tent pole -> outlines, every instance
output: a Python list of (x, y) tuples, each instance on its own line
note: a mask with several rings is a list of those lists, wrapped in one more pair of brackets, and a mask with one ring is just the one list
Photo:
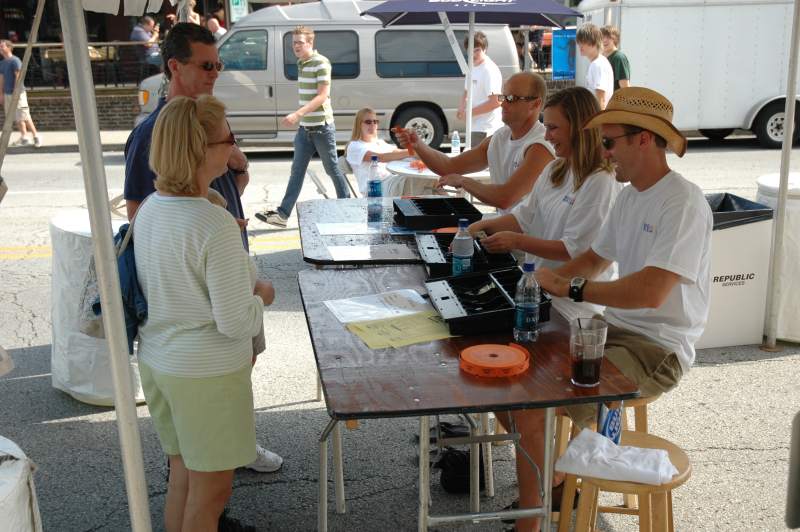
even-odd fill
[(125, 481), (132, 530), (136, 532), (148, 532), (152, 529), (136, 409), (132, 386), (126, 331), (124, 323), (116, 256), (113, 244), (106, 178), (102, 155), (95, 94), (88, 54), (88, 44), (82, 3), (74, 0), (58, 0), (68, 72), (71, 83), (71, 94), (83, 168), (83, 172), (102, 307), (104, 326), (110, 349), (113, 387)]
[(531, 60), (533, 60), (529, 51), (530, 45), (530, 26), (522, 26), (522, 30), (524, 33), (523, 45), (524, 71), (529, 71), (532, 66)]
[[(24, 86), (24, 82), (33, 48), (33, 44), (37, 41), (39, 28), (45, 2), (45, 0), (39, 0), (37, 6), (32, 26), (29, 34), (28, 45), (24, 53), (19, 75), (19, 82), (16, 83), (11, 99), (11, 104), (10, 108), (16, 110), (20, 95)], [(5, 116), (2, 132), (2, 137), (0, 137), (0, 168), (1, 170), (10, 139), (15, 113), (11, 112)]]
[(466, 115), (465, 147), (465, 151), (471, 149), (472, 118), (473, 98), (473, 82), (472, 84), (474, 63), (473, 59), (475, 27), (475, 12), (471, 11), (468, 13), (469, 19), (468, 43), (467, 52), (468, 69), (467, 74), (467, 93), (465, 111)]
[[(462, 53), (458, 42), (455, 36), (451, 25), (446, 13), (444, 12), (437, 12), (450, 45), (460, 69), (463, 75), (466, 76), (468, 72), (468, 67)], [(403, 16), (407, 14), (407, 12), (405, 12), (391, 21), (391, 24)]]
[(785, 221), (786, 199), (788, 191), (788, 179), (793, 138), (798, 61), (798, 39), (800, 35), (800, 0), (795, 0), (789, 56), (789, 69), (787, 80), (786, 100), (784, 126), (784, 136), (781, 157), (780, 180), (772, 246), (772, 256), (769, 281), (767, 317), (767, 340), (764, 348), (770, 350), (776, 349), (778, 302), (777, 294), (780, 288), (780, 275), (784, 252), (782, 244), (785, 227)]

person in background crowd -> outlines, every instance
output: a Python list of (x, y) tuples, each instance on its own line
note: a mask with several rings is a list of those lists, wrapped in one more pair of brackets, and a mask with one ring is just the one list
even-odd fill
[[(474, 35), (473, 43), (472, 100), (473, 104), (472, 113), (472, 123), (471, 146), (477, 146), (483, 139), (492, 134), (503, 125), (500, 107), (501, 103), (496, 97), (502, 93), (502, 75), (498, 67), (486, 52), (488, 48), (488, 40), (483, 32), (478, 31)], [(467, 90), (465, 79), (465, 90), (457, 114), (458, 120), (464, 120), (466, 116)], [(463, 43), (468, 50), (468, 36)]]
[[(132, 219), (144, 199), (153, 192), (156, 175), (150, 167), (149, 158), (153, 128), (160, 113), (170, 99), (180, 96), (193, 98), (212, 93), (219, 72), (222, 68), (213, 36), (207, 29), (192, 23), (177, 23), (168, 34), (164, 44), (165, 76), (170, 80), (167, 98), (161, 99), (155, 110), (131, 132), (125, 147), (125, 176), (124, 193), (128, 217)], [(244, 249), (248, 249), (246, 223), (240, 197), (249, 182), (248, 160), (234, 143), (227, 166), (210, 186), (224, 197), (227, 209), (241, 228), (241, 239)], [(257, 459), (245, 467), (260, 472), (273, 472), (281, 468), (283, 458), (257, 444)], [(252, 355), (253, 365), (263, 348), (263, 330), (256, 338)]]
[(226, 169), (236, 142), (226, 122), (224, 105), (212, 96), (204, 95), (197, 98), (173, 97), (160, 113), (153, 131), (149, 163), (156, 173), (155, 192), (138, 210), (135, 222), (135, 248), (137, 276), (148, 304), (148, 317), (141, 326), (138, 356), (143, 392), (162, 447), (169, 458), (170, 469), (164, 516), (165, 527), (168, 532), (187, 530), (217, 531), (219, 519), (232, 491), (234, 470), (257, 459), (251, 375), (252, 339), (263, 323), (263, 307), (274, 300), (273, 284), (256, 279), (256, 268), (241, 245), (239, 227), (225, 210), (207, 201), (210, 182)]
[(602, 35), (598, 27), (591, 23), (587, 23), (580, 26), (576, 33), (576, 41), (581, 55), (587, 58), (590, 62), (585, 81), (585, 86), (597, 96), (601, 110), (605, 108), (614, 90), (614, 75), (611, 65), (606, 57), (601, 53), (602, 47)]
[(382, 194), (387, 197), (402, 196), (405, 178), (394, 175), (386, 169), (386, 162), (400, 160), (408, 156), (407, 150), (397, 148), (378, 137), (379, 120), (374, 110), (370, 108), (362, 108), (356, 115), (350, 140), (345, 149), (345, 156), (356, 177), (360, 193), (366, 198), (368, 190), (367, 183), (372, 157), (377, 155), (379, 163), (379, 176), (382, 181)]
[(144, 43), (139, 51), (141, 59), (152, 66), (161, 67), (162, 63), (161, 51), (158, 43), (159, 37), (159, 27), (153, 18), (147, 15), (142, 17), (132, 30), (130, 36), (130, 40)]
[(314, 30), (305, 26), (297, 26), (292, 33), (292, 41), (293, 51), (298, 60), (298, 90), (300, 107), (282, 119), (282, 125), (287, 126), (299, 125), (294, 141), (294, 155), (288, 185), (280, 205), (274, 210), (267, 210), (255, 214), (259, 220), (278, 227), (285, 227), (302, 188), (309, 162), (315, 153), (319, 154), (326, 172), (333, 181), (338, 199), (350, 197), (346, 180), (338, 166), (338, 155), (336, 150), (334, 117), (330, 99), (331, 81), (331, 65), (329, 60), (314, 49)]
[[(710, 279), (710, 246), (713, 221), (711, 210), (700, 188), (669, 168), (666, 157), (667, 146), (679, 157), (685, 153), (687, 141), (672, 123), (673, 109), (671, 102), (659, 93), (646, 88), (626, 87), (614, 93), (606, 110), (595, 115), (583, 127), (592, 129), (599, 128), (605, 157), (615, 166), (617, 180), (631, 185), (623, 188), (590, 249), (555, 269), (545, 267), (535, 272), (542, 289), (555, 296), (606, 306), (604, 317), (608, 324), (604, 356), (638, 387), (643, 397), (652, 397), (673, 390), (689, 370), (695, 358), (694, 344), (703, 332), (708, 314)], [(543, 462), (544, 411), (526, 410), (512, 413), (533, 460), (541, 467)], [(579, 427), (586, 427), (596, 419), (597, 406), (585, 404), (567, 407), (566, 411)], [(619, 265), (619, 279), (611, 281), (598, 280), (598, 276), (615, 262)], [(517, 531), (538, 530), (538, 524), (527, 520)], [(538, 488), (531, 494), (521, 494), (521, 500), (537, 500)]]
[[(503, 92), (499, 97), (501, 104), (501, 117), (505, 125), (475, 147), (452, 158), (428, 146), (411, 130), (396, 135), (402, 147), (412, 146), (420, 158), (432, 171), (441, 176), (438, 182), (439, 187), (449, 186), (461, 188), (486, 204), (497, 207), (498, 212), (505, 214), (530, 192), (541, 171), (553, 158), (553, 148), (545, 139), (545, 128), (538, 119), (546, 93), (546, 85), (542, 77), (532, 72), (521, 72), (511, 76), (504, 84)], [(463, 175), (484, 170), (488, 167), (492, 183), (484, 183)]]
[(208, 15), (206, 18), (206, 26), (211, 32), (214, 36), (216, 40), (218, 40), (227, 33), (227, 30), (220, 25), (218, 19), (213, 15)]
[[(25, 88), (23, 85), (15, 110), (11, 108), (13, 93), (17, 83), (22, 83), (20, 76), (22, 61), (12, 53), (13, 43), (8, 40), (0, 40), (0, 84), (3, 88), (0, 92), (0, 101), (3, 105), (5, 116), (14, 113), (15, 121), (20, 133), (20, 138), (11, 145), (18, 146), (24, 146), (32, 144), (36, 148), (41, 147), (42, 142), (31, 116)], [(29, 129), (32, 136), (31, 140), (25, 138)]]
[(614, 26), (608, 25), (601, 28), (603, 47), (603, 52), (611, 65), (614, 77), (614, 92), (622, 87), (630, 87), (630, 66), (628, 58), (623, 52), (618, 49), (620, 36), (619, 30)]

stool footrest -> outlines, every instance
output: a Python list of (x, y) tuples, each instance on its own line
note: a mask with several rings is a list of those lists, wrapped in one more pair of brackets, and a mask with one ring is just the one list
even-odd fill
[(630, 508), (619, 506), (598, 506), (598, 512), (605, 513), (610, 513), (632, 515), (639, 515), (639, 508)]

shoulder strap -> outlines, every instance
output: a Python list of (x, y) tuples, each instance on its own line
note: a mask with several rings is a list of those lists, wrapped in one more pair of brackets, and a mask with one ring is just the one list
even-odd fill
[(118, 250), (117, 257), (121, 256), (127, 247), (132, 237), (134, 228), (135, 220), (140, 210), (146, 201), (149, 199), (150, 195), (148, 195), (141, 203), (134, 214), (130, 221), (128, 229)]

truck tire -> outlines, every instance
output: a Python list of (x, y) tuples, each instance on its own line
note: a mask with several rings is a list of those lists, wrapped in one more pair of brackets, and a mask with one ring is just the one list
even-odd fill
[[(754, 121), (753, 130), (761, 145), (766, 148), (776, 149), (781, 148), (784, 136), (785, 102), (781, 101), (775, 101), (763, 108)], [(800, 110), (796, 109), (795, 116), (794, 142), (797, 141), (800, 125), (797, 120), (800, 118)]]
[(444, 125), (440, 116), (430, 108), (421, 106), (417, 106), (407, 108), (400, 112), (392, 125), (407, 128), (414, 129), (419, 137), (427, 144), (433, 148), (438, 148), (444, 137)]
[(720, 141), (730, 135), (734, 130), (733, 128), (727, 128), (723, 129), (699, 129), (700, 134), (712, 141)]

